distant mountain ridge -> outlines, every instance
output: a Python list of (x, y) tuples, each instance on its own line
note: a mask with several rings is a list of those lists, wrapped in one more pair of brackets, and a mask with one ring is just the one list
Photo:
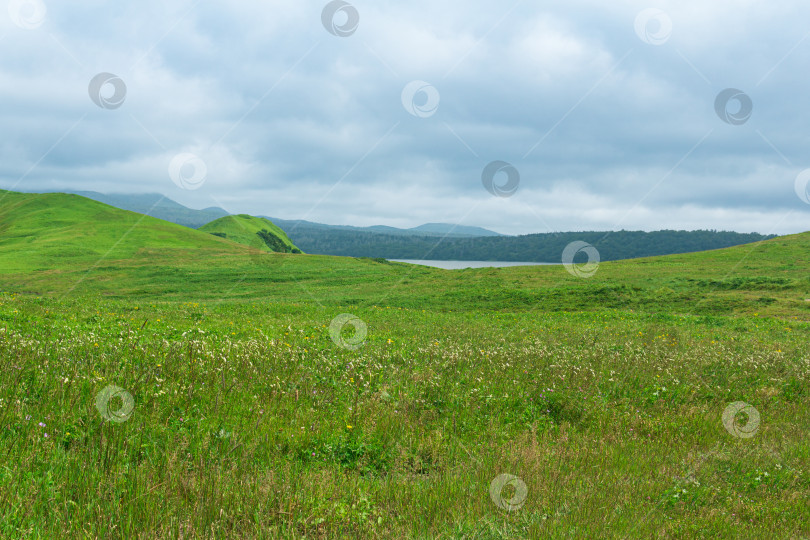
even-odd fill
[(212, 207), (200, 210), (192, 209), (178, 203), (158, 193), (146, 194), (106, 194), (90, 191), (65, 191), (69, 193), (79, 195), (120, 209), (132, 211), (195, 229), (222, 217), (230, 215), (226, 210), (216, 207)]
[[(189, 208), (158, 193), (142, 194), (108, 194), (92, 191), (62, 191), (62, 193), (75, 194), (125, 210), (136, 212), (188, 227), (198, 229), (215, 220), (233, 214), (219, 207), (212, 207), (199, 210)], [(286, 220), (261, 215), (256, 217), (269, 219), (284, 230), (301, 226), (329, 229), (339, 229), (400, 235), (410, 235), (472, 237), (504, 236), (499, 233), (479, 227), (448, 224), (444, 223), (429, 223), (408, 229), (403, 229), (381, 225), (366, 227), (358, 227), (343, 225), (331, 225), (301, 220)]]
[[(603, 261), (702, 251), (734, 246), (769, 239), (775, 236), (721, 231), (662, 231), (566, 232), (508, 236), (476, 227), (431, 223), (408, 229), (384, 226), (360, 227), (329, 225), (301, 220), (286, 220), (264, 216), (253, 217), (242, 215), (244, 219), (212, 226), (209, 232), (247, 244), (255, 247), (286, 250), (285, 246), (311, 254), (396, 259), (472, 260), (526, 262), (560, 262), (561, 253), (570, 242), (585, 241), (597, 248)], [(232, 215), (220, 208), (190, 209), (159, 194), (129, 195), (107, 195), (95, 192), (74, 192), (79, 195), (119, 208), (147, 215), (187, 227), (201, 229), (207, 224)], [(249, 237), (240, 239), (235, 238), (247, 229), (251, 229)], [(273, 234), (259, 234), (264, 229)], [(266, 241), (259, 244), (257, 238), (262, 238)], [(273, 231), (272, 226), (278, 226), (279, 231)], [(278, 245), (273, 236), (281, 239)]]
[(381, 225), (363, 227), (344, 225), (330, 225), (302, 220), (288, 220), (266, 216), (260, 216), (269, 219), (287, 231), (293, 231), (300, 228), (307, 229), (340, 230), (354, 232), (363, 232), (402, 236), (461, 237), (494, 237), (507, 236), (490, 230), (473, 226), (456, 225), (443, 223), (429, 223), (407, 229)]
[(470, 236), (486, 237), (491, 236), (507, 236), (481, 227), (455, 225), (443, 223), (428, 223), (407, 230), (422, 232), (451, 235), (452, 234), (458, 235), (462, 234)]

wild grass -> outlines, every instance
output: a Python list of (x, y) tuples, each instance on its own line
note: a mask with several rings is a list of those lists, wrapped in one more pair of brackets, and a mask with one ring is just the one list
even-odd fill
[[(447, 271), (371, 260), (267, 253), (205, 234), (72, 196), (0, 194), (0, 537), (61, 538), (635, 538), (800, 538), (810, 536), (810, 444), (810, 353), (810, 233), (711, 252), (601, 264), (594, 278), (579, 279), (557, 266)], [(349, 312), (368, 326), (365, 338), (345, 327), (340, 340), (330, 330), (335, 317)], [(516, 477), (495, 497), (492, 481), (507, 473)], [(723, 422), (730, 406), (741, 411)]]
[[(808, 535), (810, 482), (808, 322), (756, 317), (728, 318), (639, 314), (610, 310), (593, 313), (520, 313), (446, 312), (379, 307), (351, 309), (368, 327), (368, 335), (358, 350), (341, 349), (329, 335), (330, 320), (349, 308), (279, 303), (182, 303), (135, 300), (60, 300), (5, 294), (0, 302), (0, 427), (0, 509), (0, 537), (275, 537), (296, 538), (799, 537)], [(720, 421), (726, 406), (739, 400), (754, 406), (762, 417), (753, 438), (735, 438)], [(519, 477), (528, 487), (525, 502), (512, 513), (497, 507), (490, 495), (490, 481), (504, 472)], [(123, 423), (106, 421), (96, 406), (97, 394), (112, 384), (132, 394), (135, 408)]]

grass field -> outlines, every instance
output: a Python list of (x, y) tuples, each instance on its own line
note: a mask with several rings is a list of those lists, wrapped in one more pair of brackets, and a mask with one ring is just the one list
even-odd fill
[(557, 266), (448, 271), (368, 260), (266, 253), (209, 235), (73, 197), (1, 193), (0, 203), (0, 537), (291, 538), (810, 538), (810, 407), (810, 276), (810, 234), (718, 251), (602, 264), (591, 279), (578, 278)]

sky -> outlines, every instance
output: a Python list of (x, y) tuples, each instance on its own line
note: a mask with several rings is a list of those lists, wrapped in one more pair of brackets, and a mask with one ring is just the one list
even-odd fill
[(279, 1), (101, 0), (3, 0), (0, 24), (0, 188), (21, 191), (97, 191), (107, 193), (159, 193), (193, 208), (219, 206), (233, 213), (247, 213), (336, 224), (412, 227), (431, 221), (481, 226), (506, 234), (594, 230), (714, 229), (779, 235), (810, 230), (810, 79), (806, 74), (810, 59), (810, 4), (806, 0), (640, 1), (570, 0), (566, 2), (518, 1)]

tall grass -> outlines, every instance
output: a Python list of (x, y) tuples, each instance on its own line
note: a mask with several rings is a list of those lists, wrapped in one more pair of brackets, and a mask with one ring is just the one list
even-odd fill
[[(130, 300), (57, 300), (5, 294), (0, 305), (0, 537), (335, 538), (798, 537), (810, 535), (810, 487), (808, 322), (759, 318), (689, 317), (609, 311), (589, 313), (438, 312), (418, 309), (243, 303), (164, 303)], [(358, 350), (343, 349), (329, 334), (330, 321), (347, 310), (368, 324), (368, 336)], [(723, 410), (740, 400), (760, 412), (760, 424), (752, 438), (738, 438), (722, 424)], [(490, 483), (501, 474), (516, 475), (526, 486), (527, 496), (510, 512), (497, 505)], [(113, 422), (104, 418), (125, 403), (117, 396), (99, 410), (98, 394), (113, 384), (133, 395), (134, 409)], [(514, 497), (514, 482), (501, 493), (501, 500)]]

